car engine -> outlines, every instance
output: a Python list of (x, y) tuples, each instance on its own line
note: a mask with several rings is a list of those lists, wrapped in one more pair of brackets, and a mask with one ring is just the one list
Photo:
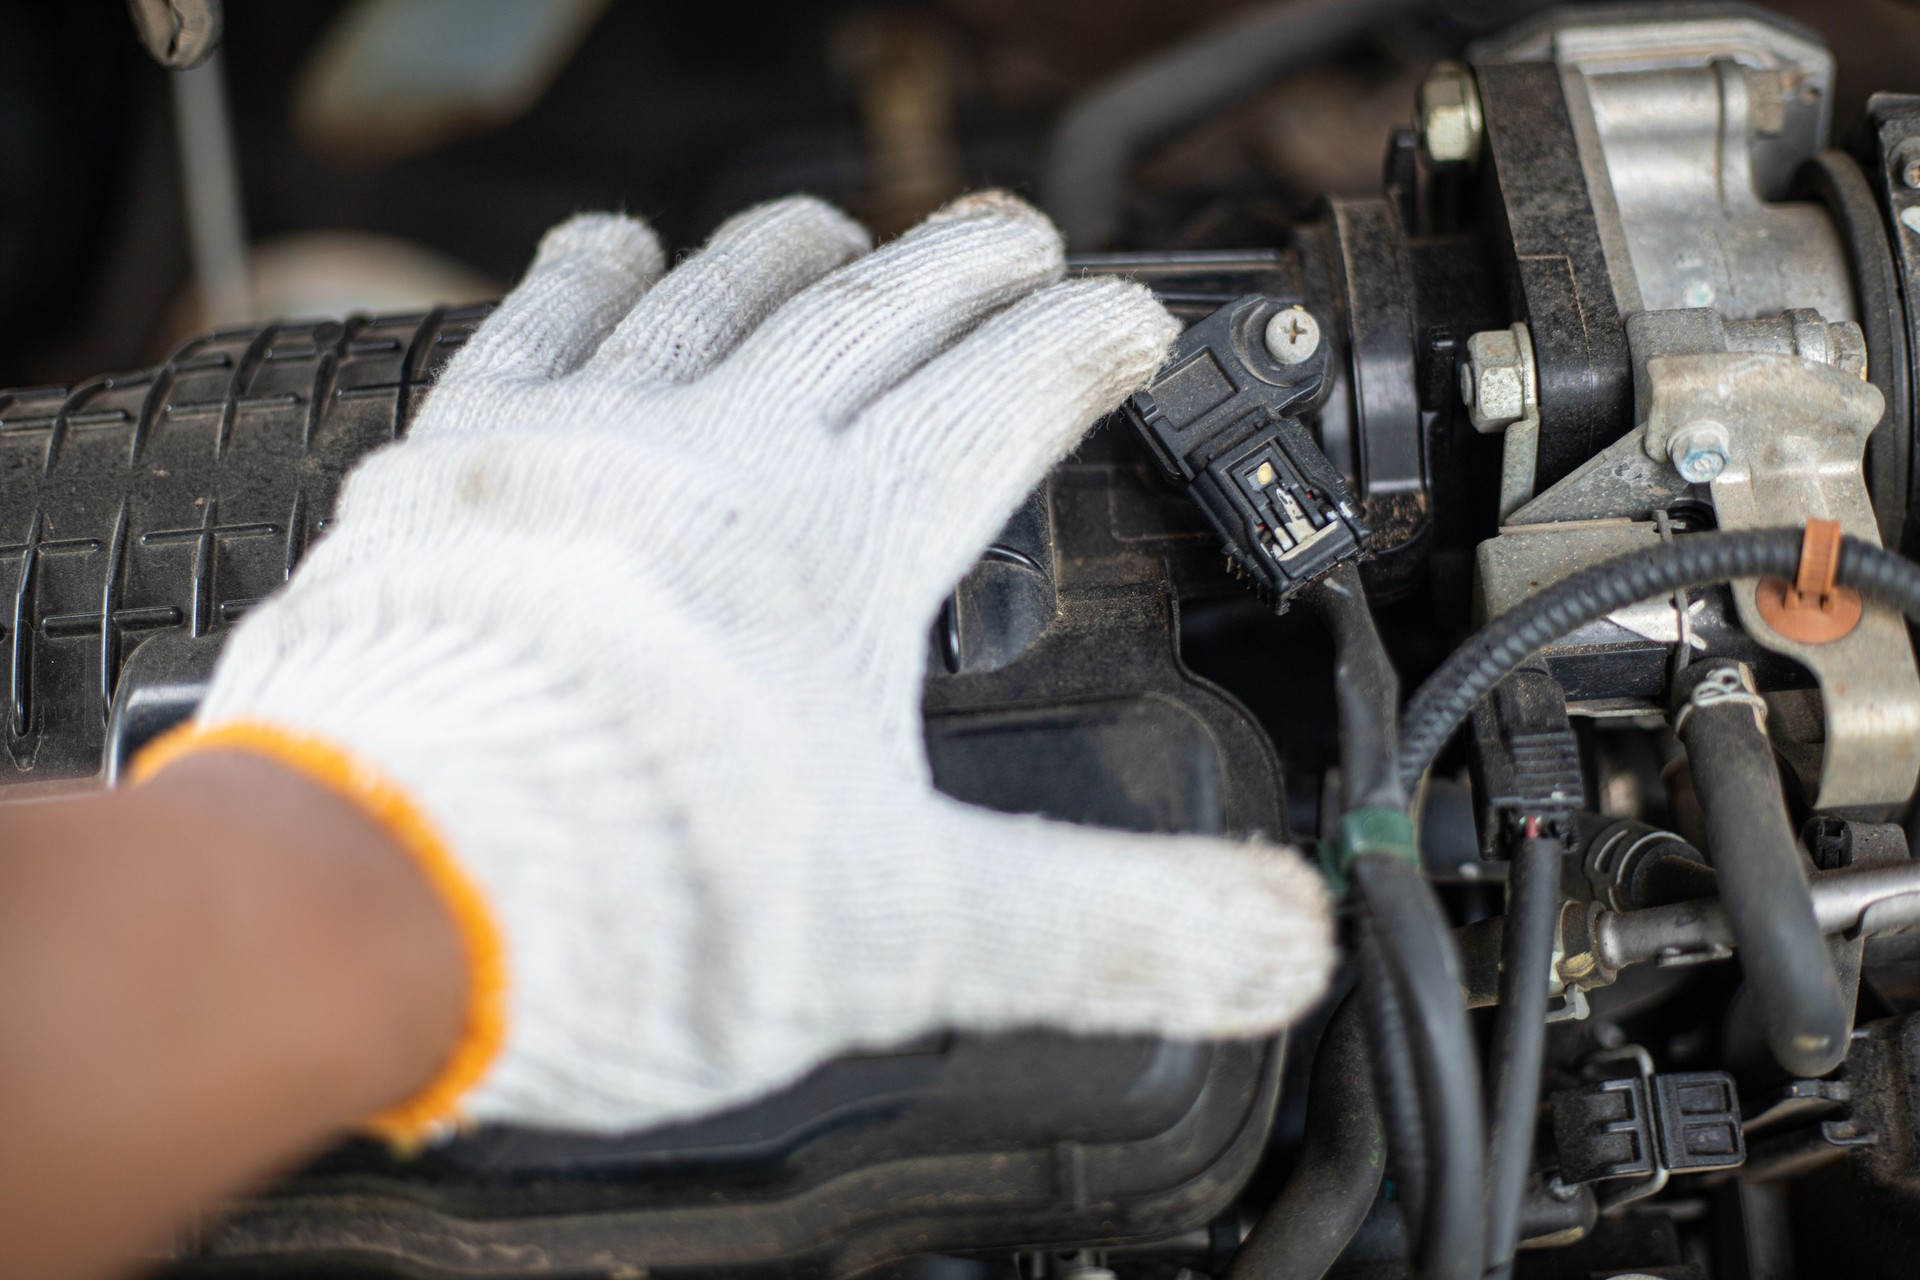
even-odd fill
[[(1529, 13), (1430, 66), (1371, 195), (1332, 195), (1286, 220), (1224, 217), (1239, 245), (1159, 248), (1127, 185), (1142, 150), (1403, 5), (1297, 3), (1257, 8), (1090, 91), (1053, 131), (1039, 193), (1074, 247), (1070, 270), (1144, 280), (1187, 326), (1164, 370), (1046, 479), (953, 593), (928, 641), (924, 736), (936, 784), (966, 802), (1097, 825), (1282, 841), (1317, 859), (1342, 897), (1344, 975), (1319, 1015), (1271, 1042), (1202, 1044), (1030, 1034), (945, 1037), (831, 1063), (777, 1096), (701, 1122), (613, 1137), (485, 1127), (409, 1155), (354, 1141), (197, 1225), (162, 1260), (167, 1276), (696, 1277), (896, 1275), (921, 1280), (1267, 1280), (1287, 1277), (1743, 1278), (1912, 1275), (1920, 1242), (1920, 867), (1909, 848), (1920, 759), (1920, 677), (1908, 623), (1920, 615), (1920, 319), (1920, 96), (1875, 93), (1859, 120), (1835, 120), (1835, 55), (1797, 23), (1745, 5), (1587, 5)], [(401, 433), (486, 305), (214, 330), (144, 371), (0, 394), (0, 567), (12, 580), (0, 786), (18, 797), (113, 779), (141, 746), (191, 713), (227, 635), (324, 534), (344, 475)], [(1260, 194), (1225, 190), (1213, 202), (1244, 215)]]

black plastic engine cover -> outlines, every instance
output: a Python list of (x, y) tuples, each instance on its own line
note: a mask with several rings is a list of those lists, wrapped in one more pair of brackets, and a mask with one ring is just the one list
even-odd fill
[[(789, 1091), (716, 1119), (611, 1137), (485, 1128), (409, 1160), (354, 1143), (206, 1224), (184, 1248), (174, 1273), (621, 1276), (664, 1272), (846, 1274), (911, 1254), (1161, 1240), (1206, 1224), (1228, 1206), (1260, 1156), (1277, 1102), (1282, 1044), (1276, 1043), (1187, 1044), (1033, 1034), (954, 1038), (827, 1064)], [(484, 307), (406, 317), (290, 325), (213, 335), (184, 345), (161, 369), (54, 390), (0, 394), (0, 572), (13, 571), (14, 607), (0, 635), (9, 657), (7, 732), (0, 787), (109, 776), (145, 741), (191, 712), (229, 628), (287, 576), (325, 524), (352, 463), (398, 434)], [(938, 786), (975, 803), (1142, 830), (1281, 834), (1282, 784), (1270, 744), (1240, 705), (1181, 666), (1169, 565), (1217, 554), (1198, 513), (1152, 483), (1144, 456), (1109, 430), (1049, 479), (956, 592), (935, 635), (926, 697), (928, 752)]]

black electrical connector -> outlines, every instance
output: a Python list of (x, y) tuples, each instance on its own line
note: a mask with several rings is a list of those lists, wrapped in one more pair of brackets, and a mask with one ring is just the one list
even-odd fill
[(1557, 1091), (1552, 1098), (1553, 1127), (1562, 1183), (1579, 1184), (1622, 1178), (1646, 1178), (1661, 1173), (1695, 1173), (1740, 1167), (1746, 1157), (1738, 1095), (1732, 1077), (1723, 1072), (1703, 1071), (1608, 1078)]
[(1232, 564), (1251, 578), (1262, 599), (1283, 612), (1295, 594), (1340, 566), (1366, 558), (1370, 532), (1339, 474), (1291, 411), (1317, 400), (1328, 368), (1328, 346), (1312, 313), (1263, 294), (1243, 296), (1185, 330), (1164, 370), (1124, 410), (1167, 475), (1190, 492), (1225, 545)]

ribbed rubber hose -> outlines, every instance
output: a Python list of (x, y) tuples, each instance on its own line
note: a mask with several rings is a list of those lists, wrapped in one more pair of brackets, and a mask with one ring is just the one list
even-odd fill
[(1510, 1275), (1519, 1239), (1539, 1106), (1550, 982), (1559, 909), (1563, 843), (1557, 836), (1532, 835), (1515, 842), (1509, 866), (1508, 899), (1498, 1009), (1489, 1052), (1489, 1105), (1491, 1127), (1488, 1144), (1487, 1193), (1487, 1276), (1500, 1280)]
[(1344, 1001), (1322, 1035), (1309, 1087), (1306, 1133), (1291, 1177), (1233, 1256), (1224, 1280), (1320, 1280), (1335, 1264), (1363, 1223), (1381, 1186), (1385, 1160), (1380, 1105), (1374, 1089), (1360, 998), (1355, 994)]
[(1394, 990), (1417, 1063), (1425, 1141), (1427, 1185), (1418, 1241), (1416, 1275), (1422, 1280), (1481, 1280), (1484, 1254), (1484, 1127), (1477, 1054), (1461, 1000), (1460, 969), (1447, 921), (1424, 876), (1408, 861), (1389, 854), (1362, 854), (1347, 867), (1357, 905), (1371, 918), (1387, 980)]
[[(1785, 529), (1687, 534), (1659, 547), (1618, 557), (1575, 574), (1496, 618), (1444, 661), (1414, 695), (1403, 723), (1400, 762), (1401, 783), (1411, 791), (1476, 703), (1533, 652), (1585, 624), (1603, 619), (1618, 609), (1679, 590), (1736, 579), (1769, 576), (1792, 579), (1798, 569), (1803, 530)], [(1849, 536), (1843, 540), (1837, 581), (1912, 618), (1920, 618), (1920, 565)]]

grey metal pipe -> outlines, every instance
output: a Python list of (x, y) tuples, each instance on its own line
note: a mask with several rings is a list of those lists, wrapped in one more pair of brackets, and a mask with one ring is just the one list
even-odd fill
[(253, 319), (253, 301), (240, 181), (227, 104), (222, 57), (216, 50), (192, 68), (171, 73), (184, 202), (199, 298), (206, 322), (217, 325), (243, 324)]
[[(1595, 956), (1606, 969), (1615, 970), (1636, 964), (1729, 952), (1737, 946), (1732, 921), (1719, 899), (1714, 898), (1625, 912), (1599, 912), (1594, 925)], [(1857, 934), (1868, 937), (1920, 928), (1920, 861), (1860, 867), (1814, 873), (1809, 889), (1815, 919), (1821, 934)]]
[(1125, 180), (1132, 163), (1147, 147), (1255, 93), (1279, 77), (1311, 65), (1356, 38), (1421, 5), (1419, 0), (1287, 0), (1252, 8), (1096, 85), (1069, 107), (1049, 137), (1040, 179), (1040, 200), (1075, 250), (1103, 249), (1113, 243), (1121, 227)]

